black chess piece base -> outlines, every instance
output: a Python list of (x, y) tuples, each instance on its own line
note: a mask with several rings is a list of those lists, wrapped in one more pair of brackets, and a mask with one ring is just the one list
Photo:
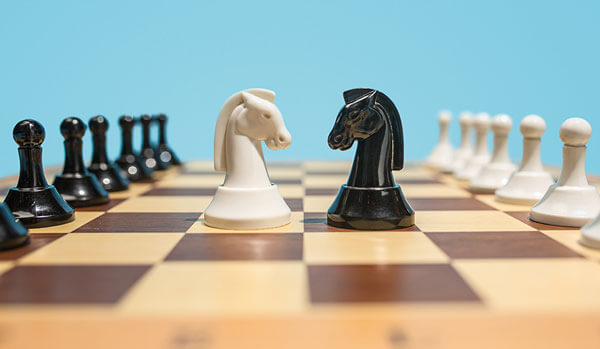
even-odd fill
[(327, 220), (327, 224), (336, 227), (349, 229), (368, 230), (386, 230), (410, 227), (414, 224), (414, 212), (406, 200), (399, 185), (386, 188), (366, 188), (350, 187), (343, 184), (335, 200), (328, 211)]
[(99, 168), (94, 166), (90, 166), (88, 170), (96, 176), (103, 187), (109, 192), (115, 192), (127, 190), (129, 186), (130, 182), (125, 178), (121, 176), (118, 169), (113, 166), (109, 166), (106, 168)]
[(74, 220), (74, 209), (67, 204), (60, 195), (54, 186), (51, 185), (43, 188), (29, 188), (25, 189), (13, 188), (10, 189), (4, 201), (17, 219), (24, 225), (28, 227), (34, 228), (50, 226), (66, 223)]
[(27, 244), (29, 240), (28, 230), (23, 225), (17, 221), (9, 209), (5, 204), (0, 204), (0, 251), (16, 248)]
[(95, 176), (91, 174), (83, 176), (73, 176), (57, 175), (53, 184), (61, 194), (64, 200), (66, 200), (68, 204), (74, 207), (85, 207), (105, 204), (109, 202), (108, 194), (100, 184)]
[(137, 157), (133, 155), (127, 155), (116, 160), (115, 162), (121, 170), (121, 175), (126, 178), (131, 182), (146, 181), (152, 181), (152, 173), (147, 167), (142, 164), (142, 160)]

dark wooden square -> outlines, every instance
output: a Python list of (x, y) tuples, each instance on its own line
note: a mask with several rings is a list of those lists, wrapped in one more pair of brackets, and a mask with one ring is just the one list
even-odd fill
[[(313, 232), (356, 232), (357, 230), (339, 228), (327, 225), (327, 212), (305, 212), (303, 221), (304, 227), (304, 232), (308, 233)], [(407, 228), (390, 230), (393, 231), (420, 231), (416, 225)]]
[(82, 226), (74, 231), (79, 233), (86, 232), (90, 233), (97, 232), (186, 232), (191, 226), (200, 217), (201, 213), (106, 213)]
[(580, 255), (563, 245), (538, 231), (515, 232), (510, 231), (508, 232), (459, 232), (425, 233), (429, 238), (449, 256), (456, 259), (461, 258), (566, 258), (581, 257)]
[(312, 265), (308, 266), (310, 298), (312, 303), (350, 303), (405, 302), (476, 302), (480, 299), (456, 271), (448, 264), (397, 264), (395, 265)]
[(295, 212), (299, 212), (303, 211), (303, 199), (301, 198), (284, 198), (284, 200), (289, 207), (290, 207), (291, 211)]
[(494, 210), (496, 209), (474, 198), (407, 198), (408, 201), (414, 210)]
[(28, 266), (18, 265), (0, 276), (0, 304), (92, 304), (96, 303), (103, 304), (109, 304), (116, 303), (142, 276), (151, 266)]
[(0, 251), (0, 260), (4, 261), (11, 260), (15, 260), (20, 258), (48, 244), (65, 235), (67, 235), (63, 233), (30, 233), (30, 239), (29, 244), (18, 248), (4, 251)]
[(302, 260), (303, 254), (303, 235), (299, 233), (218, 233), (214, 234), (188, 234), (183, 237), (167, 257), (166, 260), (175, 261), (218, 261), (281, 260)]
[(578, 228), (569, 227), (557, 226), (539, 223), (533, 221), (529, 219), (529, 211), (519, 211), (515, 212), (505, 212), (513, 217), (530, 226), (538, 230), (573, 230)]

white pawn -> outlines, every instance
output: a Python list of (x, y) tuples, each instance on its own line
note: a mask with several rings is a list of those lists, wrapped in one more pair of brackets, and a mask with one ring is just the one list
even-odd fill
[(475, 151), (472, 157), (466, 162), (464, 167), (456, 171), (455, 174), (456, 178), (460, 180), (469, 180), (475, 177), (481, 171), (482, 167), (490, 161), (490, 156), (488, 151), (487, 136), (490, 124), (490, 116), (486, 113), (478, 113), (475, 118), (474, 125), (476, 132), (476, 140)]
[(596, 249), (600, 249), (600, 214), (593, 221), (584, 226), (581, 230), (581, 237), (579, 241), (582, 245)]
[(512, 128), (512, 120), (507, 114), (499, 114), (493, 119), (491, 128), (494, 134), (494, 146), (492, 158), (488, 164), (484, 165), (478, 175), (473, 178), (470, 182), (469, 188), (474, 191), (481, 193), (491, 194), (501, 187), (505, 185), (510, 177), (517, 169), (516, 165), (511, 162), (508, 153), (508, 135)]
[(518, 171), (514, 173), (505, 186), (496, 191), (496, 200), (505, 203), (523, 205), (533, 205), (541, 199), (550, 185), (554, 184), (554, 180), (550, 174), (544, 170), (540, 154), (541, 138), (546, 129), (546, 123), (539, 115), (528, 115), (522, 121), (520, 125), (520, 129), (523, 136), (523, 152), (521, 165)]
[(427, 164), (432, 167), (438, 169), (449, 166), (453, 157), (453, 148), (449, 140), (449, 125), (452, 119), (450, 111), (440, 111), (438, 118), (440, 134), (438, 143), (430, 155), (427, 159)]
[(459, 147), (454, 153), (452, 161), (449, 165), (442, 168), (442, 172), (447, 173), (453, 173), (459, 169), (463, 168), (466, 162), (473, 154), (473, 149), (470, 136), (471, 130), (473, 123), (473, 117), (471, 112), (465, 111), (460, 115), (459, 121), (461, 128), (461, 142)]
[(585, 120), (580, 118), (571, 118), (564, 122), (560, 129), (560, 137), (564, 144), (563, 151), (563, 165), (558, 182), (550, 187), (544, 196), (530, 211), (530, 219), (537, 222), (553, 225), (575, 227), (581, 227), (596, 217), (600, 212), (600, 196), (596, 188), (588, 183), (585, 171), (585, 163), (586, 145), (590, 138), (592, 133), (591, 125)]

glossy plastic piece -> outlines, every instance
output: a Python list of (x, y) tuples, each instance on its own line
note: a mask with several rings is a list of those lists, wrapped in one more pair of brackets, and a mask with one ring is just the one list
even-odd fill
[(47, 184), (42, 165), (42, 150), (41, 145), (45, 138), (45, 131), (42, 125), (34, 120), (23, 120), (16, 125), (13, 131), (13, 137), (19, 146), (18, 150), (20, 163), (20, 171), (17, 186), (10, 189), (4, 201), (17, 219), (24, 225), (28, 227), (41, 227), (62, 224), (74, 220), (74, 211), (61, 196), (54, 186)]
[(96, 176), (103, 187), (109, 192), (115, 192), (127, 190), (130, 184), (129, 180), (122, 176), (119, 170), (113, 162), (109, 161), (106, 148), (106, 135), (109, 125), (108, 120), (104, 117), (99, 115), (90, 119), (89, 126), (93, 139), (93, 148), (92, 161), (88, 169), (92, 173)]
[(132, 133), (135, 122), (132, 116), (125, 115), (119, 118), (119, 123), (122, 133), (122, 151), (120, 157), (114, 162), (121, 168), (121, 174), (132, 182), (152, 179), (152, 170), (145, 166), (143, 161), (138, 156), (134, 154), (132, 142)]
[(150, 130), (152, 119), (149, 115), (145, 114), (138, 119), (142, 127), (142, 145), (139, 157), (146, 167), (153, 171), (159, 170), (163, 170), (167, 168), (163, 163), (156, 160), (156, 155), (155, 150), (151, 145), (150, 134)]
[(61, 124), (60, 129), (62, 134), (65, 139), (64, 143), (65, 151), (65, 162), (62, 174), (56, 176), (53, 184), (64, 199), (73, 207), (85, 207), (105, 204), (109, 202), (109, 194), (102, 186), (95, 175), (89, 172), (86, 168), (83, 160), (82, 151), (83, 139), (86, 129), (86, 125), (81, 119), (74, 117), (67, 117)]
[(262, 89), (252, 89), (236, 93), (227, 100), (219, 113), (215, 133), (214, 164), (216, 171), (227, 172), (223, 185), (219, 186), (214, 197), (204, 214), (205, 224), (212, 227), (227, 229), (265, 229), (285, 225), (291, 221), (291, 211), (283, 199), (276, 185), (271, 183), (265, 166), (262, 148), (262, 140), (271, 150), (286, 149), (291, 143), (291, 136), (285, 126), (281, 113), (273, 102), (275, 97), (274, 92)]
[(6, 204), (0, 202), (0, 251), (16, 248), (27, 244), (29, 240), (28, 230), (19, 222), (15, 218)]
[(594, 220), (584, 226), (581, 230), (581, 236), (579, 242), (583, 245), (592, 248), (596, 249), (600, 249), (600, 214)]
[(560, 137), (564, 144), (563, 151), (563, 164), (560, 176), (557, 183), (549, 187), (544, 196), (530, 211), (530, 219), (536, 222), (553, 225), (573, 227), (581, 227), (596, 218), (600, 211), (600, 195), (595, 186), (589, 185), (585, 171), (586, 145), (590, 138), (592, 133), (591, 125), (585, 120), (580, 118), (571, 118), (564, 122), (560, 130)]
[(181, 165), (181, 162), (170, 147), (168, 146), (166, 138), (166, 124), (168, 119), (165, 114), (160, 114), (153, 117), (153, 121), (158, 123), (159, 129), (159, 141), (158, 145), (155, 149), (155, 157), (157, 162), (161, 164), (161, 168), (167, 168), (171, 166), (176, 166)]
[(356, 139), (358, 145), (348, 182), (342, 186), (335, 200), (328, 211), (327, 223), (332, 226), (343, 228), (366, 230), (384, 230), (408, 227), (414, 225), (414, 212), (405, 198), (399, 185), (395, 183), (392, 171), (403, 169), (404, 153), (403, 132), (400, 116), (393, 102), (385, 95), (377, 90), (367, 89), (354, 89), (344, 92), (345, 105), (339, 113), (327, 142), (331, 148), (345, 150), (350, 149)]

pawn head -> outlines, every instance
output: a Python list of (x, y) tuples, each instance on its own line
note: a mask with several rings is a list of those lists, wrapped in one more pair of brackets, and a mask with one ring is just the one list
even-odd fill
[(581, 118), (570, 118), (564, 122), (560, 129), (560, 137), (563, 143), (568, 146), (585, 146), (590, 139), (592, 134), (592, 128), (590, 124), (585, 120)]
[(84, 122), (80, 119), (76, 117), (69, 117), (64, 119), (60, 126), (60, 130), (62, 134), (65, 139), (72, 138), (82, 138), (86, 130), (86, 126)]
[(109, 125), (108, 121), (104, 116), (100, 115), (93, 117), (89, 120), (89, 124), (90, 130), (93, 133), (105, 133), (108, 129)]
[(147, 114), (142, 114), (139, 119), (140, 121), (143, 125), (150, 124), (152, 120), (151, 116)]
[(156, 115), (153, 117), (153, 121), (154, 120), (162, 122), (165, 122), (167, 120), (167, 116), (163, 113)]
[(473, 123), (473, 116), (471, 112), (469, 111), (463, 111), (465, 112), (461, 112), (459, 119), (459, 123), (466, 126), (468, 125), (472, 125)]
[(130, 129), (135, 123), (135, 121), (133, 117), (128, 115), (124, 115), (119, 118), (119, 125), (123, 128), (129, 127)]
[(451, 112), (447, 110), (442, 110), (441, 112), (440, 110), (438, 117), (438, 121), (443, 124), (449, 124), (452, 118)]
[(490, 125), (490, 115), (487, 113), (483, 112), (477, 114), (474, 121), (474, 124), (477, 130), (484, 131), (488, 129)]
[(15, 141), (20, 147), (33, 146), (40, 146), (43, 142), (45, 138), (45, 129), (38, 121), (27, 119), (20, 122), (14, 127), (13, 132), (13, 137)]
[(505, 114), (500, 114), (496, 116), (493, 118), (491, 127), (494, 134), (503, 135), (508, 135), (510, 131), (512, 128), (512, 120), (509, 115)]
[(520, 128), (521, 133), (524, 138), (541, 138), (544, 133), (546, 129), (546, 123), (542, 117), (532, 114), (527, 116), (521, 121)]

